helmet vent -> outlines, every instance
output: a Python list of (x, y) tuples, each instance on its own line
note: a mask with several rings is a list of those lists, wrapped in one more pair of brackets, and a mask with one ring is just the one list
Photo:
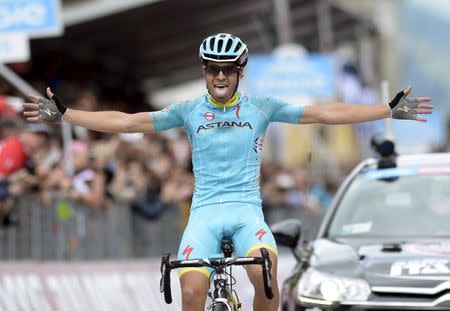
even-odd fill
[(219, 40), (218, 41), (218, 51), (221, 51), (222, 49), (223, 44), (223, 40), (221, 39)]
[(226, 51), (229, 51), (231, 48), (231, 46), (233, 42), (232, 40), (228, 40), (226, 46)]
[(214, 39), (213, 37), (210, 41), (210, 50), (214, 50), (215, 37)]
[(237, 52), (240, 48), (240, 47), (243, 45), (239, 42), (236, 46), (234, 50), (234, 52)]

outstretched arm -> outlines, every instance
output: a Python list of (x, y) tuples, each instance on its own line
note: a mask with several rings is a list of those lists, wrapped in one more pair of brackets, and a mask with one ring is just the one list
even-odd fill
[(50, 88), (47, 88), (48, 99), (32, 95), (28, 96), (34, 103), (25, 103), (24, 106), (25, 109), (24, 114), (28, 121), (35, 122), (35, 121), (56, 122), (60, 122), (64, 119), (65, 122), (102, 132), (117, 133), (132, 133), (136, 132), (149, 133), (154, 131), (154, 126), (152, 121), (148, 112), (129, 114), (117, 111), (86, 111), (70, 109), (66, 108), (51, 91)]
[(64, 121), (72, 124), (77, 125), (101, 132), (116, 133), (150, 133), (154, 131), (154, 126), (152, 121), (148, 112), (144, 112), (129, 114), (117, 111), (87, 111), (68, 109), (64, 115)]
[(377, 120), (391, 117), (395, 119), (407, 119), (425, 122), (428, 120), (418, 115), (423, 114), (431, 114), (433, 106), (425, 103), (432, 99), (424, 97), (409, 99), (406, 97), (411, 91), (411, 87), (409, 87), (398, 93), (392, 101), (388, 104), (363, 105), (338, 103), (334, 104), (319, 106), (306, 106), (303, 114), (300, 120), (301, 124), (321, 123), (330, 125), (335, 124), (349, 124)]

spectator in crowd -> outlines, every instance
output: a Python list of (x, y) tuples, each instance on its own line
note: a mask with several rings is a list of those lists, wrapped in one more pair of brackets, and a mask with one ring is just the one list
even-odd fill
[(168, 151), (174, 155), (174, 161), (176, 165), (186, 168), (190, 167), (191, 163), (191, 151), (189, 143), (184, 132), (180, 129), (173, 129), (167, 133), (174, 133), (169, 136), (168, 143)]
[(331, 205), (332, 200), (336, 193), (338, 188), (338, 183), (331, 178), (327, 176), (328, 177), (322, 178), (324, 179), (322, 182), (318, 183), (312, 185), (311, 190), (312, 192), (319, 201), (320, 202), (320, 206), (324, 209), (328, 209)]
[(51, 133), (51, 129), (48, 125), (40, 123), (26, 125), (28, 126), (19, 132), (16, 136), (6, 136), (0, 143), (0, 221), (6, 224), (9, 223), (14, 204), (14, 197), (38, 185), (39, 180), (35, 175), (35, 167), (32, 162), (34, 154), (38, 154), (40, 150), (47, 148), (48, 139)]
[(22, 130), (22, 126), (23, 126), (19, 119), (6, 117), (7, 118), (0, 118), (0, 140), (3, 140), (11, 138), (18, 137), (20, 134)]
[(86, 205), (92, 208), (102, 209), (106, 207), (105, 195), (105, 175), (102, 171), (95, 168), (93, 159), (90, 156), (87, 144), (81, 141), (73, 141), (71, 148), (73, 156), (74, 171), (74, 175), (66, 186), (68, 188), (62, 190), (67, 192), (69, 194), (69, 198), (76, 202)]
[(283, 189), (286, 186), (283, 184), (278, 176), (281, 175), (281, 168), (273, 163), (262, 163), (261, 170), (261, 190), (262, 194), (263, 206), (266, 211), (266, 215), (270, 215), (270, 210), (279, 208), (283, 206), (284, 202), (284, 193)]
[(167, 207), (167, 205), (160, 197), (161, 186), (158, 177), (146, 167), (144, 161), (137, 160), (129, 163), (127, 172), (133, 181), (132, 182), (136, 195), (131, 205), (132, 210), (146, 219), (151, 220), (158, 219)]
[(77, 203), (85, 205), (91, 208), (99, 209), (103, 209), (108, 206), (105, 194), (106, 178), (104, 171), (96, 169), (95, 162), (89, 155), (87, 144), (81, 141), (74, 141), (70, 147), (73, 157), (73, 166), (74, 172), (73, 176), (68, 175), (61, 163), (58, 167), (55, 168), (45, 182), (47, 189), (53, 189), (59, 192), (63, 196)]
[(192, 174), (187, 172), (186, 169), (180, 166), (175, 166), (170, 170), (169, 177), (166, 181), (162, 187), (161, 194), (161, 198), (166, 204), (171, 205), (179, 209), (180, 215), (183, 215), (180, 219), (180, 223), (183, 227), (187, 223), (192, 195), (194, 190), (194, 178)]
[(320, 213), (321, 208), (320, 203), (318, 199), (311, 191), (311, 185), (310, 180), (306, 171), (302, 168), (296, 168), (291, 174), (290, 181), (292, 185), (286, 194), (286, 202), (289, 207), (294, 208), (302, 208), (309, 213), (314, 214)]

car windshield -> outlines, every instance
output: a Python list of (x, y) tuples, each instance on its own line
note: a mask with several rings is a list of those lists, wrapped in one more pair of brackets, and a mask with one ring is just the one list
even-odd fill
[(426, 237), (450, 237), (450, 175), (412, 175), (396, 177), (389, 179), (379, 179), (380, 176), (370, 177), (367, 173), (357, 177), (352, 183), (342, 198), (329, 225), (328, 234), (329, 238), (356, 237), (378, 238), (387, 237), (391, 238)]

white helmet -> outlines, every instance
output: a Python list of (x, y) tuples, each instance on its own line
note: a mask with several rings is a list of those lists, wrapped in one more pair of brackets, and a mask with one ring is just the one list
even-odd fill
[(215, 35), (210, 36), (203, 40), (202, 44), (200, 45), (199, 54), (200, 57), (205, 64), (207, 61), (228, 62), (233, 62), (242, 67), (246, 65), (248, 58), (248, 50), (246, 44), (242, 42), (240, 38), (226, 33), (220, 33)]

